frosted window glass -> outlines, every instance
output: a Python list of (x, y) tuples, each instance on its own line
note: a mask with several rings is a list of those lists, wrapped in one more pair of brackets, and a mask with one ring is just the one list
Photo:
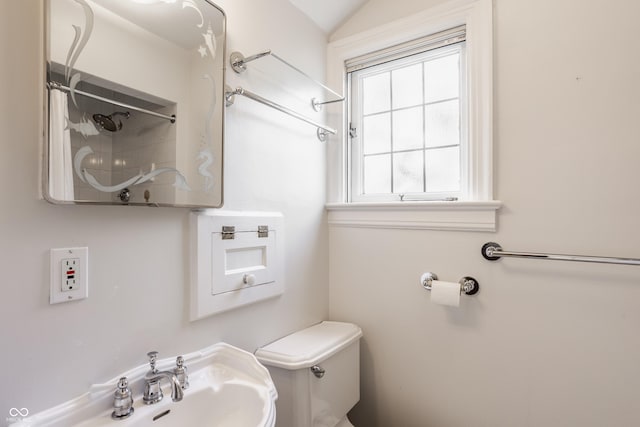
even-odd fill
[(385, 155), (365, 156), (364, 159), (364, 194), (389, 193), (391, 190), (391, 171), (390, 154), (383, 154)]
[(424, 63), (425, 97), (425, 102), (433, 102), (446, 99), (457, 98), (459, 94), (459, 54), (455, 54), (428, 61)]
[(389, 152), (391, 151), (391, 125), (390, 121), (391, 115), (390, 113), (385, 113), (366, 117), (363, 120), (363, 149), (365, 155), (378, 153)]
[(364, 78), (362, 83), (363, 85), (363, 112), (365, 115), (390, 110), (391, 91), (390, 88), (390, 72), (385, 72), (383, 73)]
[(460, 152), (459, 147), (451, 147), (449, 148), (427, 150), (425, 154), (426, 172), (426, 192), (460, 191)]
[(423, 192), (423, 151), (419, 150), (394, 154), (393, 163), (393, 193), (400, 193)]
[(453, 100), (425, 106), (425, 146), (432, 147), (452, 145), (456, 145), (460, 143), (460, 132), (459, 127), (460, 119), (459, 104), (458, 100)]
[(401, 110), (393, 112), (393, 147), (394, 151), (414, 149), (418, 149), (423, 147), (423, 108), (421, 106), (408, 109)]
[(392, 81), (393, 107), (394, 109), (418, 105), (422, 104), (422, 86), (423, 82), (422, 73), (422, 63), (417, 64), (392, 71)]

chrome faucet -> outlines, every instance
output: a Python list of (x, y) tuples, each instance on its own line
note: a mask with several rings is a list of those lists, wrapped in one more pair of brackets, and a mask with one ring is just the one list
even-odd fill
[(116, 391), (114, 397), (114, 409), (111, 416), (113, 420), (127, 419), (134, 411), (132, 394), (130, 389), (128, 386), (128, 381), (126, 377), (122, 377), (118, 382)]
[(143, 402), (148, 405), (162, 401), (163, 395), (160, 383), (162, 379), (168, 379), (171, 383), (171, 397), (174, 402), (182, 400), (183, 396), (183, 391), (180, 382), (174, 373), (169, 371), (158, 371), (155, 366), (158, 353), (157, 351), (152, 351), (147, 354), (149, 358), (150, 370), (145, 376), (145, 386), (143, 396)]

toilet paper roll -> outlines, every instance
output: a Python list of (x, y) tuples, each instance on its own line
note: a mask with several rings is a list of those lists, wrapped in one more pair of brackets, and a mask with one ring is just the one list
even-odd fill
[(437, 304), (455, 307), (459, 307), (460, 297), (460, 284), (456, 282), (450, 282), (435, 280), (431, 281), (431, 302)]

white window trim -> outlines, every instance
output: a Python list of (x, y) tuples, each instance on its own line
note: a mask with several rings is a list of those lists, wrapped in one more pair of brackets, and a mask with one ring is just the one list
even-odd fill
[(328, 223), (333, 226), (403, 229), (476, 231), (496, 232), (496, 211), (502, 206), (500, 201), (468, 202), (430, 201), (432, 202), (372, 203), (330, 203), (325, 206), (329, 210)]
[(341, 87), (346, 94), (346, 76), (344, 61), (367, 53), (461, 25), (466, 25), (467, 47), (468, 133), (468, 194), (469, 200), (450, 202), (428, 201), (420, 202), (366, 203), (347, 203), (346, 196), (349, 183), (346, 166), (349, 159), (347, 140), (346, 105), (333, 105), (328, 108), (328, 116), (341, 124), (337, 138), (330, 138), (328, 145), (328, 199), (329, 223), (333, 225), (364, 226), (370, 227), (492, 231), (496, 230), (496, 212), (502, 203), (493, 200), (492, 158), (493, 118), (493, 13), (492, 0), (454, 0), (421, 12), (346, 38), (334, 41), (328, 45), (327, 58), (327, 79), (330, 87)]

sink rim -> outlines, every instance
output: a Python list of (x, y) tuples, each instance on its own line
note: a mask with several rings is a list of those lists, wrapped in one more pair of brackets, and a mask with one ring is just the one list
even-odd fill
[[(129, 385), (133, 393), (134, 403), (138, 403), (141, 398), (144, 385), (144, 377), (149, 369), (148, 364), (142, 364), (119, 375), (104, 383), (91, 385), (87, 392), (73, 399), (27, 417), (11, 425), (16, 427), (23, 426), (35, 427), (39, 426), (62, 427), (74, 426), (100, 416), (106, 412), (112, 410), (113, 398), (118, 380), (125, 375), (128, 379)], [(255, 387), (264, 389), (269, 399), (264, 404), (268, 407), (264, 417), (264, 423), (259, 426), (273, 427), (275, 423), (275, 402), (278, 396), (275, 386), (266, 367), (260, 364), (253, 354), (226, 343), (220, 342), (200, 350), (183, 355), (190, 377), (195, 379), (206, 369), (217, 367), (221, 368), (241, 379), (250, 383)], [(160, 370), (171, 370), (175, 365), (175, 356), (156, 360), (156, 367)], [(178, 405), (183, 402), (171, 402), (170, 395), (165, 395), (165, 399), (169, 399), (169, 403)], [(190, 388), (184, 391), (187, 399)], [(135, 411), (132, 417), (136, 416)]]
[[(134, 405), (135, 411), (131, 417), (117, 421), (117, 426), (128, 427), (136, 427), (153, 425), (153, 418), (165, 412), (169, 412), (166, 416), (172, 419), (172, 425), (185, 425), (185, 418), (196, 416), (209, 412), (211, 405), (202, 406), (202, 399), (213, 398), (224, 388), (231, 387), (235, 395), (230, 398), (225, 392), (224, 399), (215, 400), (214, 411), (219, 407), (230, 409), (229, 399), (234, 400), (238, 394), (250, 393), (251, 402), (264, 401), (268, 398), (266, 389), (244, 381), (226, 381), (223, 385), (213, 384), (197, 379), (195, 385), (187, 390), (188, 394), (184, 398), (196, 400), (195, 406), (186, 407), (180, 402), (172, 402), (166, 393), (162, 401), (152, 405), (145, 405), (140, 399), (136, 399)], [(81, 422), (73, 427), (116, 427), (111, 417), (111, 409), (99, 413), (94, 417)], [(270, 420), (270, 418), (265, 416), (264, 406), (254, 409), (256, 420), (250, 425), (265, 425), (265, 419)], [(229, 413), (224, 410), (219, 413), (225, 420)], [(169, 391), (167, 387), (162, 391)], [(243, 408), (243, 413), (248, 412)]]

